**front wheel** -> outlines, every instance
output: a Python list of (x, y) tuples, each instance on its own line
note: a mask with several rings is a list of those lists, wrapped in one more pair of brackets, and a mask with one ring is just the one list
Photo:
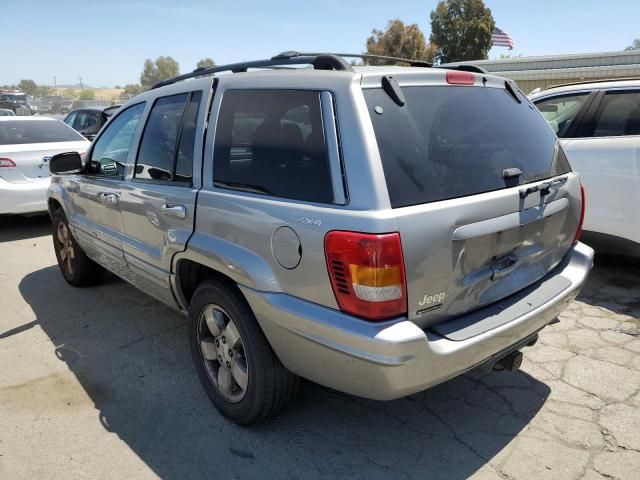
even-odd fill
[(222, 414), (236, 423), (246, 425), (254, 423), (273, 417), (292, 400), (297, 391), (299, 379), (282, 365), (270, 346), (247, 303), (237, 290), (216, 279), (207, 279), (197, 289), (192, 298), (189, 309), (191, 350), (196, 369), (201, 382), (210, 399)]
[(102, 267), (89, 258), (77, 243), (70, 230), (66, 217), (60, 208), (52, 214), (53, 236), (54, 249), (60, 270), (66, 281), (73, 286), (80, 287), (92, 285), (98, 283), (102, 278), (104, 271)]

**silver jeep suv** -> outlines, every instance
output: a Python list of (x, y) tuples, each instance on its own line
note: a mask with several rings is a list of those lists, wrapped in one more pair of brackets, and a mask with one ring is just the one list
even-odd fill
[(210, 399), (225, 416), (243, 425), (273, 416), (294, 397), (300, 377), (365, 398), (389, 400), (416, 393), (475, 367), (517, 369), (521, 347), (535, 343), (539, 331), (555, 319), (578, 294), (592, 265), (593, 250), (578, 242), (584, 211), (584, 196), (578, 175), (572, 172), (552, 129), (514, 84), (473, 67), (437, 68), (412, 60), (409, 67), (353, 67), (339, 55), (286, 53), (267, 60), (201, 69), (164, 82), (127, 103), (104, 126), (83, 158), (75, 153), (57, 155), (49, 165), (54, 175), (48, 196), (56, 255), (65, 280), (76, 287), (96, 283), (105, 268), (189, 317), (191, 346), (197, 372)]

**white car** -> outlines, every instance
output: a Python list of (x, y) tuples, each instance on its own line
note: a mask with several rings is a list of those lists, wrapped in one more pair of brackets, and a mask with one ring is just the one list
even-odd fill
[(640, 79), (634, 80), (599, 81), (553, 87), (530, 95), (530, 99), (537, 107), (560, 139), (572, 168), (580, 174), (586, 191), (586, 211), (583, 239), (602, 251), (639, 256), (640, 252)]
[(42, 117), (8, 117), (0, 117), (0, 214), (20, 214), (47, 211), (46, 194), (50, 181), (49, 160), (54, 154), (72, 151), (84, 153), (91, 143), (70, 127), (58, 120)]

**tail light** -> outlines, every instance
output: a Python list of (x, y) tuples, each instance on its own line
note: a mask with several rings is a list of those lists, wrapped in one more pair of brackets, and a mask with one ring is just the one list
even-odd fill
[(581, 191), (581, 211), (580, 218), (574, 239), (574, 244), (578, 242), (580, 238), (582, 231), (585, 216), (586, 206), (586, 195), (585, 190), (583, 185), (581, 183), (580, 187)]
[(8, 158), (0, 158), (0, 168), (3, 167), (15, 167), (16, 165), (13, 160), (12, 160)]
[(399, 233), (381, 234), (369, 234), (341, 231), (328, 232), (325, 238), (325, 253), (332, 286), (338, 305), (342, 311), (371, 320), (382, 320), (406, 314), (407, 309), (405, 272)]

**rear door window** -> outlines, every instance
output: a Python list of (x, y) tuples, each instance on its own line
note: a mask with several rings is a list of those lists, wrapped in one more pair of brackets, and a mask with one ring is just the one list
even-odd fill
[(555, 132), (559, 138), (564, 138), (569, 128), (580, 109), (589, 96), (589, 93), (581, 93), (578, 94), (558, 96), (534, 102), (537, 107), (540, 111), (547, 122)]
[(596, 113), (593, 131), (587, 136), (600, 137), (636, 135), (640, 135), (640, 92), (636, 91), (612, 91), (606, 93), (601, 102)]
[(154, 104), (149, 115), (142, 138), (135, 168), (135, 178), (145, 180), (183, 182), (190, 184), (192, 179), (193, 159), (197, 116), (202, 92), (193, 92), (193, 94), (186, 93), (160, 98)]
[(217, 126), (214, 155), (214, 184), (219, 187), (246, 191), (297, 200), (325, 203), (333, 203), (333, 192), (330, 168), (322, 122), (320, 92), (299, 90), (231, 90), (224, 94)]
[(401, 108), (381, 89), (366, 89), (364, 93), (376, 135), (391, 203), (394, 208), (472, 195), (514, 186), (503, 178), (503, 170), (517, 168), (523, 172), (518, 183), (526, 183), (568, 172), (570, 168), (553, 132), (533, 105), (524, 99), (520, 104), (503, 88), (418, 86), (402, 88), (407, 104)]

